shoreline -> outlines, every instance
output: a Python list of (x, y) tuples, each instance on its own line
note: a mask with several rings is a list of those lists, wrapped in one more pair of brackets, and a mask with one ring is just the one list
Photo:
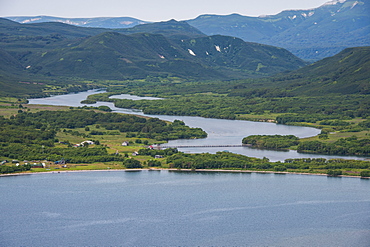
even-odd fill
[(289, 174), (296, 175), (305, 175), (318, 176), (335, 177), (340, 178), (342, 177), (347, 178), (351, 178), (370, 179), (370, 178), (366, 177), (346, 175), (333, 176), (329, 176), (323, 173), (318, 173), (288, 172), (266, 171), (242, 170), (227, 170), (221, 169), (223, 170), (211, 169), (194, 169), (196, 170), (188, 169), (164, 168), (145, 168), (141, 169), (118, 169), (84, 170), (70, 170), (56, 171), (34, 172), (11, 173), (7, 174), (0, 174), (0, 177), (21, 176), (29, 175), (48, 174), (72, 173), (95, 172), (108, 172), (112, 171), (115, 172), (119, 171), (126, 172), (151, 171), (159, 171), (182, 172), (211, 172), (234, 173), (251, 173), (270, 174), (285, 175)]

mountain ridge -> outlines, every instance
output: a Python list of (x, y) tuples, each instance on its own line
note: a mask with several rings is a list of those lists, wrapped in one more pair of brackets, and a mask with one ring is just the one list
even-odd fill
[(15, 16), (5, 17), (5, 18), (22, 24), (31, 23), (55, 22), (58, 22), (78, 26), (86, 27), (109, 28), (128, 28), (136, 26), (136, 25), (150, 23), (150, 22), (145, 21), (130, 17), (102, 17), (80, 18), (72, 18), (58, 17), (41, 15), (39, 16)]
[(256, 17), (243, 16), (235, 14), (222, 16), (214, 15), (202, 15), (194, 19), (188, 21), (188, 23), (208, 35), (213, 35), (218, 34), (238, 37), (246, 41), (266, 44), (278, 46), (287, 49), (299, 57), (306, 60), (317, 60), (334, 55), (347, 47), (362, 46), (366, 46), (370, 45), (370, 17), (368, 14), (370, 11), (370, 5), (369, 0), (356, 1), (349, 0), (345, 1), (331, 1), (317, 8), (305, 10), (285, 10), (275, 15), (271, 15)]
[[(290, 53), (282, 49), (263, 45), (247, 43), (239, 39), (223, 36), (193, 38), (188, 40), (173, 41), (160, 34), (137, 33), (128, 35), (115, 32), (105, 32), (82, 40), (74, 45), (55, 49), (36, 51), (22, 59), (32, 68), (39, 68), (35, 73), (56, 76), (75, 76), (83, 78), (96, 79), (133, 79), (144, 78), (148, 76), (173, 76), (192, 79), (224, 79), (241, 78), (246, 76), (253, 77), (265, 76), (286, 70), (302, 67), (305, 63)], [(223, 48), (230, 43), (229, 47), (235, 48), (238, 52), (228, 56), (227, 52), (219, 51), (212, 54), (209, 45), (203, 47), (204, 40), (212, 41), (211, 49), (216, 50), (215, 42)], [(203, 49), (204, 55), (209, 51), (209, 55), (197, 56), (190, 48), (197, 50)], [(248, 55), (245, 59), (245, 53), (238, 51), (248, 50)], [(276, 59), (271, 59), (272, 55)], [(274, 61), (271, 64), (270, 59)]]
[[(243, 16), (239, 14), (221, 15), (211, 15), (207, 14), (201, 15), (194, 19), (184, 21), (208, 36), (220, 34), (221, 35), (236, 37), (240, 38), (247, 42), (253, 42), (276, 46), (284, 48), (301, 58), (313, 62), (323, 58), (332, 56), (349, 47), (364, 46), (370, 45), (370, 0), (332, 0), (316, 8), (285, 10), (275, 15), (262, 15), (258, 17)], [(124, 24), (113, 26), (119, 28), (118, 32), (126, 33), (138, 32), (141, 27), (145, 29), (145, 25), (138, 25), (146, 21), (137, 20), (135, 27)], [(40, 17), (8, 17), (9, 19), (21, 21), (29, 23), (41, 21)], [(92, 21), (89, 23), (97, 23), (89, 26), (111, 28), (111, 25), (104, 25), (104, 20), (99, 24), (99, 18), (94, 22), (93, 18), (84, 18)], [(118, 24), (120, 19), (125, 17), (112, 17), (111, 21), (115, 20)], [(189, 38), (189, 33), (187, 37), (182, 37), (174, 35), (174, 38)], [(70, 23), (78, 24), (78, 22), (70, 21)], [(195, 32), (190, 32), (193, 36)]]

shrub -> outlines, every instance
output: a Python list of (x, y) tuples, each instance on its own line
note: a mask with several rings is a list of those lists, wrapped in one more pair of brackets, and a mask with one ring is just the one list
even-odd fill
[(360, 174), (361, 177), (370, 177), (370, 170), (364, 170), (366, 171), (362, 171)]

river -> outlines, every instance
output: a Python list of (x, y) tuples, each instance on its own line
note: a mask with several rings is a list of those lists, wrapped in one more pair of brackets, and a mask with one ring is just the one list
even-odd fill
[[(233, 120), (215, 119), (198, 117), (182, 116), (154, 115), (148, 115), (139, 110), (125, 109), (115, 107), (113, 103), (105, 102), (98, 102), (95, 104), (90, 104), (87, 106), (99, 106), (104, 105), (108, 106), (115, 112), (125, 113), (158, 118), (166, 121), (182, 120), (187, 125), (191, 127), (198, 127), (207, 132), (208, 137), (204, 139), (178, 140), (169, 141), (169, 145), (180, 146), (225, 145), (239, 145), (244, 137), (251, 135), (294, 135), (301, 138), (314, 136), (320, 133), (319, 129), (306, 127), (282, 125), (273, 123), (244, 121), (238, 120)], [(215, 153), (218, 151), (227, 151), (252, 157), (261, 158), (265, 157), (273, 161), (283, 161), (289, 158), (321, 158), (332, 159), (336, 158), (355, 159), (365, 159), (360, 157), (346, 156), (311, 154), (303, 154), (292, 150), (287, 152), (270, 150), (264, 150), (247, 147), (230, 147), (224, 148), (208, 147), (206, 148), (179, 148), (179, 151), (193, 153)], [(89, 95), (105, 91), (93, 90), (88, 91), (63, 95), (59, 95), (46, 98), (29, 99), (29, 104), (60, 105), (77, 107), (87, 105), (79, 103)], [(143, 99), (154, 100), (158, 98), (147, 98), (124, 94), (116, 97), (136, 100)]]

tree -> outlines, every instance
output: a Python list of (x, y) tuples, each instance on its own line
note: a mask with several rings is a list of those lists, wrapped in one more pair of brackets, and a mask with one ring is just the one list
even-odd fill
[(277, 171), (285, 171), (288, 169), (283, 165), (277, 165), (279, 166), (274, 166), (274, 170)]
[(149, 160), (147, 164), (149, 167), (157, 167), (161, 166), (161, 162), (157, 160)]
[(142, 168), (142, 166), (140, 162), (140, 161), (133, 159), (126, 159), (123, 163), (124, 166), (129, 169), (134, 168)]
[(327, 173), (328, 176), (333, 176), (333, 177), (342, 175), (342, 171), (340, 170), (328, 170)]
[(370, 177), (370, 170), (365, 170), (361, 172), (360, 175), (362, 177)]

